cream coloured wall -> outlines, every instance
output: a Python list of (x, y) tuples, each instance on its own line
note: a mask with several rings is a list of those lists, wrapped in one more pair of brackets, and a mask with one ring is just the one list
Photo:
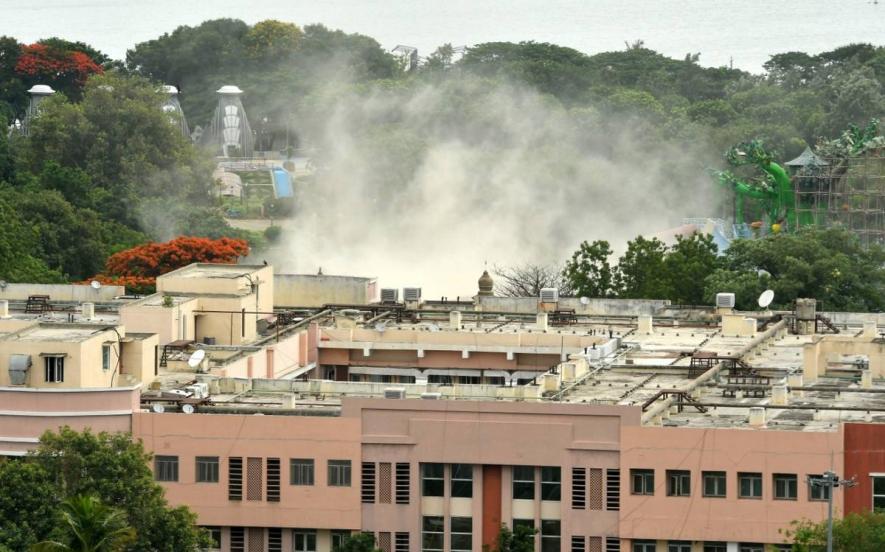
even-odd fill
[[(121, 374), (125, 376), (131, 376), (132, 380), (146, 386), (155, 379), (155, 364), (158, 360), (159, 353), (156, 349), (159, 342), (157, 334), (144, 337), (126, 342), (123, 346), (123, 358)], [(121, 378), (116, 384), (119, 385), (125, 383), (125, 378)]]
[(161, 295), (157, 294), (142, 300), (120, 306), (120, 323), (131, 331), (136, 332), (157, 334), (159, 346), (181, 339), (194, 339), (194, 311), (199, 308), (199, 302), (197, 298), (176, 298), (177, 305), (169, 307), (157, 304), (160, 300)]

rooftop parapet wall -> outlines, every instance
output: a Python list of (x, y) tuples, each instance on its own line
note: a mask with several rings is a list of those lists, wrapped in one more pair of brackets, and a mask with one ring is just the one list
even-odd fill
[[(641, 314), (654, 314), (671, 303), (666, 300), (627, 299), (605, 299), (593, 298), (585, 305), (577, 298), (560, 297), (558, 303), (554, 304), (556, 309), (573, 309), (577, 315), (610, 315), (637, 316)], [(513, 297), (477, 296), (476, 303), (483, 311), (492, 312), (503, 312), (525, 314), (531, 314), (543, 311), (539, 298), (535, 297)]]
[(25, 301), (30, 295), (48, 295), (51, 301), (78, 302), (109, 302), (117, 297), (125, 295), (125, 288), (121, 286), (105, 285), (96, 290), (89, 285), (67, 284), (42, 284), (20, 283), (7, 283), (4, 287), (0, 287), (0, 299), (16, 301)]
[(376, 279), (372, 278), (346, 276), (299, 274), (275, 274), (274, 279), (274, 292), (275, 304), (282, 306), (319, 307), (330, 304), (367, 305), (377, 300), (376, 293)]

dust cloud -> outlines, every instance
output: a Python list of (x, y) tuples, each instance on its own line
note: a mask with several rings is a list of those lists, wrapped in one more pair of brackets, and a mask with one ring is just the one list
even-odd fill
[(523, 88), (464, 76), (433, 84), (390, 85), (315, 94), (300, 103), (303, 118), (302, 137), (314, 150), (315, 180), (299, 186), (297, 214), (285, 224), (282, 241), (267, 254), (277, 271), (377, 276), (381, 287), (422, 286), (425, 298), (471, 296), (477, 291), (476, 280), (485, 268), (527, 263), (562, 265), (582, 240), (607, 239), (617, 251), (631, 238), (679, 225), (685, 216), (709, 216), (714, 212), (710, 181), (704, 167), (716, 157), (704, 149), (704, 141), (669, 140), (658, 128), (643, 121), (590, 108), (567, 109), (558, 102)]

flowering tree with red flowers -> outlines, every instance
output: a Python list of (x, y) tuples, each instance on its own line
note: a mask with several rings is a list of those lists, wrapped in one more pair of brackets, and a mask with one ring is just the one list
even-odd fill
[(68, 50), (42, 43), (21, 46), (21, 52), (15, 66), (15, 72), (33, 84), (47, 84), (69, 96), (78, 96), (80, 90), (91, 75), (103, 73), (103, 68), (86, 53), (75, 50)]
[(150, 242), (112, 255), (107, 259), (104, 272), (93, 278), (105, 284), (125, 286), (128, 291), (135, 293), (150, 293), (154, 291), (158, 276), (196, 262), (235, 264), (239, 257), (247, 255), (249, 251), (248, 243), (244, 240), (229, 238), (214, 239), (182, 236), (165, 243)]

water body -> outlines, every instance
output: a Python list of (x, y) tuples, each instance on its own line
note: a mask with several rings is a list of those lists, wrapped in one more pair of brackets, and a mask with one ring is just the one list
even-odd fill
[(151, 39), (182, 25), (195, 25), (207, 19), (225, 17), (238, 18), (250, 23), (270, 18), (305, 24), (319, 22), (331, 27), (372, 36), (388, 49), (400, 44), (415, 46), (423, 56), (442, 44), (471, 45), (479, 42), (532, 40), (569, 46), (590, 54), (624, 48), (625, 41), (644, 40), (647, 46), (669, 56), (681, 57), (688, 53), (701, 52), (701, 64), (713, 66), (727, 65), (758, 72), (771, 53), (798, 50), (816, 54), (851, 42), (885, 43), (885, 3), (872, 0), (400, 0), (46, 0), (37, 2), (25, 0), (0, 0), (0, 33), (28, 42), (51, 36), (84, 41), (119, 59), (136, 43)]

